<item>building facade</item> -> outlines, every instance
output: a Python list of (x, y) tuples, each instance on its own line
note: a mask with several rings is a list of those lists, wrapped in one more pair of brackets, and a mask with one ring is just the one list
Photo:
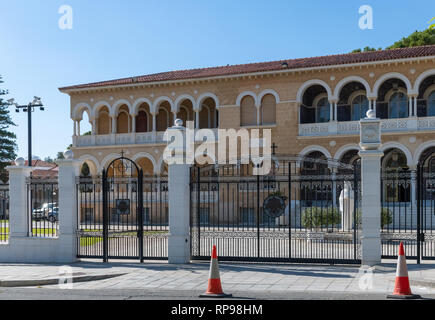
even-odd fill
[[(272, 142), (277, 145), (281, 154), (291, 154), (317, 158), (332, 159), (351, 164), (358, 158), (359, 144), (359, 121), (369, 109), (374, 109), (378, 117), (382, 119), (382, 149), (385, 153), (382, 163), (383, 170), (393, 170), (397, 168), (414, 169), (423, 156), (427, 166), (435, 168), (435, 160), (426, 159), (425, 155), (435, 147), (435, 46), (421, 47), (300, 59), (201, 69), (178, 71), (60, 88), (61, 92), (69, 94), (71, 102), (70, 115), (74, 123), (73, 138), (73, 150), (76, 158), (87, 164), (91, 175), (95, 176), (123, 150), (127, 156), (137, 162), (147, 176), (166, 174), (168, 168), (163, 161), (163, 151), (166, 145), (163, 139), (163, 134), (176, 118), (194, 121), (196, 128), (235, 128), (270, 128), (272, 132)], [(93, 131), (84, 135), (79, 127), (86, 113)], [(392, 194), (391, 197), (407, 198), (406, 195)]]

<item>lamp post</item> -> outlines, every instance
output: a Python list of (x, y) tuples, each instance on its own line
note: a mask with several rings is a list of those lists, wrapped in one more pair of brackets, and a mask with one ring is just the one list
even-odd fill
[(44, 107), (41, 101), (40, 97), (35, 96), (33, 101), (28, 103), (27, 105), (18, 105), (18, 103), (16, 103), (14, 99), (9, 99), (8, 101), (9, 105), (11, 105), (15, 106), (15, 110), (18, 114), (19, 113), (21, 109), (28, 114), (28, 166), (32, 168), (32, 114), (35, 110), (35, 108), (39, 108), (42, 111), (44, 111)]

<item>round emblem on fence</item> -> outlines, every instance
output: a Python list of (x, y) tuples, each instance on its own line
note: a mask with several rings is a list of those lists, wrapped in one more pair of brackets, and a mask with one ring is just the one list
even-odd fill
[(275, 194), (271, 195), (267, 198), (266, 199), (263, 204), (263, 209), (264, 213), (273, 218), (276, 218), (281, 216), (285, 213), (286, 205), (285, 200), (287, 199), (283, 196), (278, 194)]

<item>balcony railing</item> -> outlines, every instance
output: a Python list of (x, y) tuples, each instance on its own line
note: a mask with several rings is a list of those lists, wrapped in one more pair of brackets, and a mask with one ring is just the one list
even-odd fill
[(99, 135), (95, 135), (81, 136), (73, 137), (73, 142), (74, 146), (78, 147), (101, 146), (119, 145), (140, 144), (161, 144), (165, 143), (164, 138), (164, 132), (148, 132), (146, 133), (139, 133), (117, 134)]
[[(299, 136), (318, 136), (341, 135), (356, 135), (360, 133), (360, 126), (359, 121), (349, 121), (347, 122), (333, 122), (323, 123), (299, 124)], [(435, 117), (427, 117), (423, 118), (412, 118), (390, 119), (382, 119), (382, 132), (395, 132), (418, 131), (428, 131), (435, 130)]]
[[(75, 147), (86, 147), (101, 146), (124, 145), (164, 144), (167, 144), (164, 136), (166, 132), (148, 132), (146, 133), (135, 133), (119, 134), (97, 135), (90, 135), (73, 137), (73, 143)], [(218, 135), (218, 129), (209, 129), (214, 132), (217, 141)], [(204, 140), (195, 138), (195, 142), (201, 142)]]

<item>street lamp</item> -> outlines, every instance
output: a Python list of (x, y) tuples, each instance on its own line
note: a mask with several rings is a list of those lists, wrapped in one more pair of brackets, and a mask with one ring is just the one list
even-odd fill
[(8, 104), (14, 106), (17, 113), (19, 113), (21, 109), (28, 114), (28, 166), (32, 168), (32, 114), (35, 110), (35, 108), (39, 108), (42, 112), (43, 111), (45, 110), (40, 97), (35, 96), (32, 102), (28, 102), (30, 103), (26, 105), (18, 105), (18, 103), (16, 103), (14, 99), (10, 99), (8, 100)]

